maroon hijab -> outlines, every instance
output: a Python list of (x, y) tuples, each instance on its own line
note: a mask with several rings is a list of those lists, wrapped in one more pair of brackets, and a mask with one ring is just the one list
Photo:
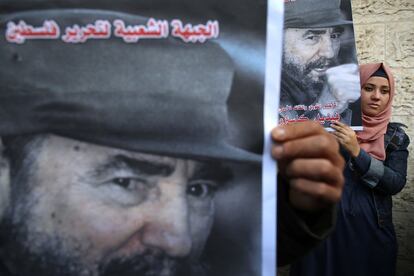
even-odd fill
[(387, 73), (390, 90), (390, 97), (386, 107), (383, 111), (375, 116), (369, 116), (362, 113), (362, 121), (364, 129), (362, 132), (357, 133), (359, 145), (363, 149), (378, 160), (385, 160), (384, 138), (387, 128), (387, 126), (390, 120), (392, 111), (392, 102), (395, 92), (395, 87), (394, 78), (388, 66), (383, 63), (374, 63), (370, 64), (366, 64), (360, 65), (360, 71), (361, 89), (370, 77), (381, 67)]

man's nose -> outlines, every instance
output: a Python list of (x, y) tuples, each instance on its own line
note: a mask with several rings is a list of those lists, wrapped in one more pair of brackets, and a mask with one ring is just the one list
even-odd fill
[(324, 35), (322, 41), (319, 51), (319, 55), (328, 59), (334, 58), (335, 56), (334, 42), (333, 41), (331, 37), (327, 35)]
[(156, 210), (142, 230), (142, 242), (146, 247), (162, 251), (171, 257), (184, 257), (190, 254), (192, 246), (192, 239), (190, 230), (188, 208), (185, 194), (181, 194), (169, 195), (170, 201), (160, 204), (160, 209)]

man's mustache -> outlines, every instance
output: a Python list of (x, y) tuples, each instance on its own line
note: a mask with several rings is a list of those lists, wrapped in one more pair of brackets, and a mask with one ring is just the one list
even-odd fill
[(304, 70), (305, 74), (306, 74), (310, 73), (313, 69), (318, 68), (329, 68), (334, 66), (338, 64), (337, 63), (336, 59), (320, 58), (319, 59), (311, 62), (306, 65)]
[(131, 257), (114, 259), (104, 265), (99, 267), (99, 275), (106, 276), (184, 276), (203, 276), (207, 275), (207, 267), (198, 261), (190, 260), (187, 258), (174, 258), (162, 253), (147, 252), (143, 254), (138, 254)]

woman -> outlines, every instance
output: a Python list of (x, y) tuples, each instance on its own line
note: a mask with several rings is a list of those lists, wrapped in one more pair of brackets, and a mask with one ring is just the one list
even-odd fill
[(333, 124), (334, 134), (342, 146), (344, 156), (347, 162), (344, 173), (346, 181), (340, 205), (339, 204), (337, 226), (332, 236), (321, 245), (291, 267), (291, 275), (301, 275), (334, 276), (382, 275), (386, 276), (395, 275), (397, 252), (397, 242), (392, 219), (392, 201), (391, 196), (399, 193), (406, 183), (407, 160), (409, 139), (402, 128), (402, 124), (390, 123), (392, 101), (395, 93), (394, 79), (388, 66), (382, 63), (377, 64), (360, 65), (362, 119), (364, 128), (362, 132), (356, 133), (347, 126), (339, 122)]

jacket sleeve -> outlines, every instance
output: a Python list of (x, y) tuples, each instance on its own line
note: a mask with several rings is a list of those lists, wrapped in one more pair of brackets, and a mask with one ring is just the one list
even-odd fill
[(288, 186), (287, 181), (278, 176), (278, 245), (277, 250), (278, 266), (282, 266), (290, 263), (307, 253), (311, 249), (317, 245), (327, 237), (333, 229), (336, 221), (336, 206), (332, 206), (328, 207), (316, 214), (311, 214), (307, 212), (301, 212), (292, 208), (289, 203), (288, 198)]
[(410, 142), (408, 136), (404, 133), (401, 145), (399, 145), (397, 149), (391, 151), (387, 151), (387, 155), (386, 159), (383, 164), (384, 166), (384, 171), (383, 175), (378, 184), (374, 189), (378, 192), (385, 194), (394, 195), (401, 191), (406, 184), (407, 168), (408, 151), (407, 149)]
[(373, 189), (379, 193), (387, 195), (394, 195), (401, 191), (406, 184), (407, 164), (408, 152), (407, 148), (410, 142), (408, 137), (404, 132), (400, 144), (391, 150), (387, 150), (386, 158), (384, 162), (377, 160), (361, 149), (360, 154), (352, 160), (353, 167), (361, 176), (362, 183)]

